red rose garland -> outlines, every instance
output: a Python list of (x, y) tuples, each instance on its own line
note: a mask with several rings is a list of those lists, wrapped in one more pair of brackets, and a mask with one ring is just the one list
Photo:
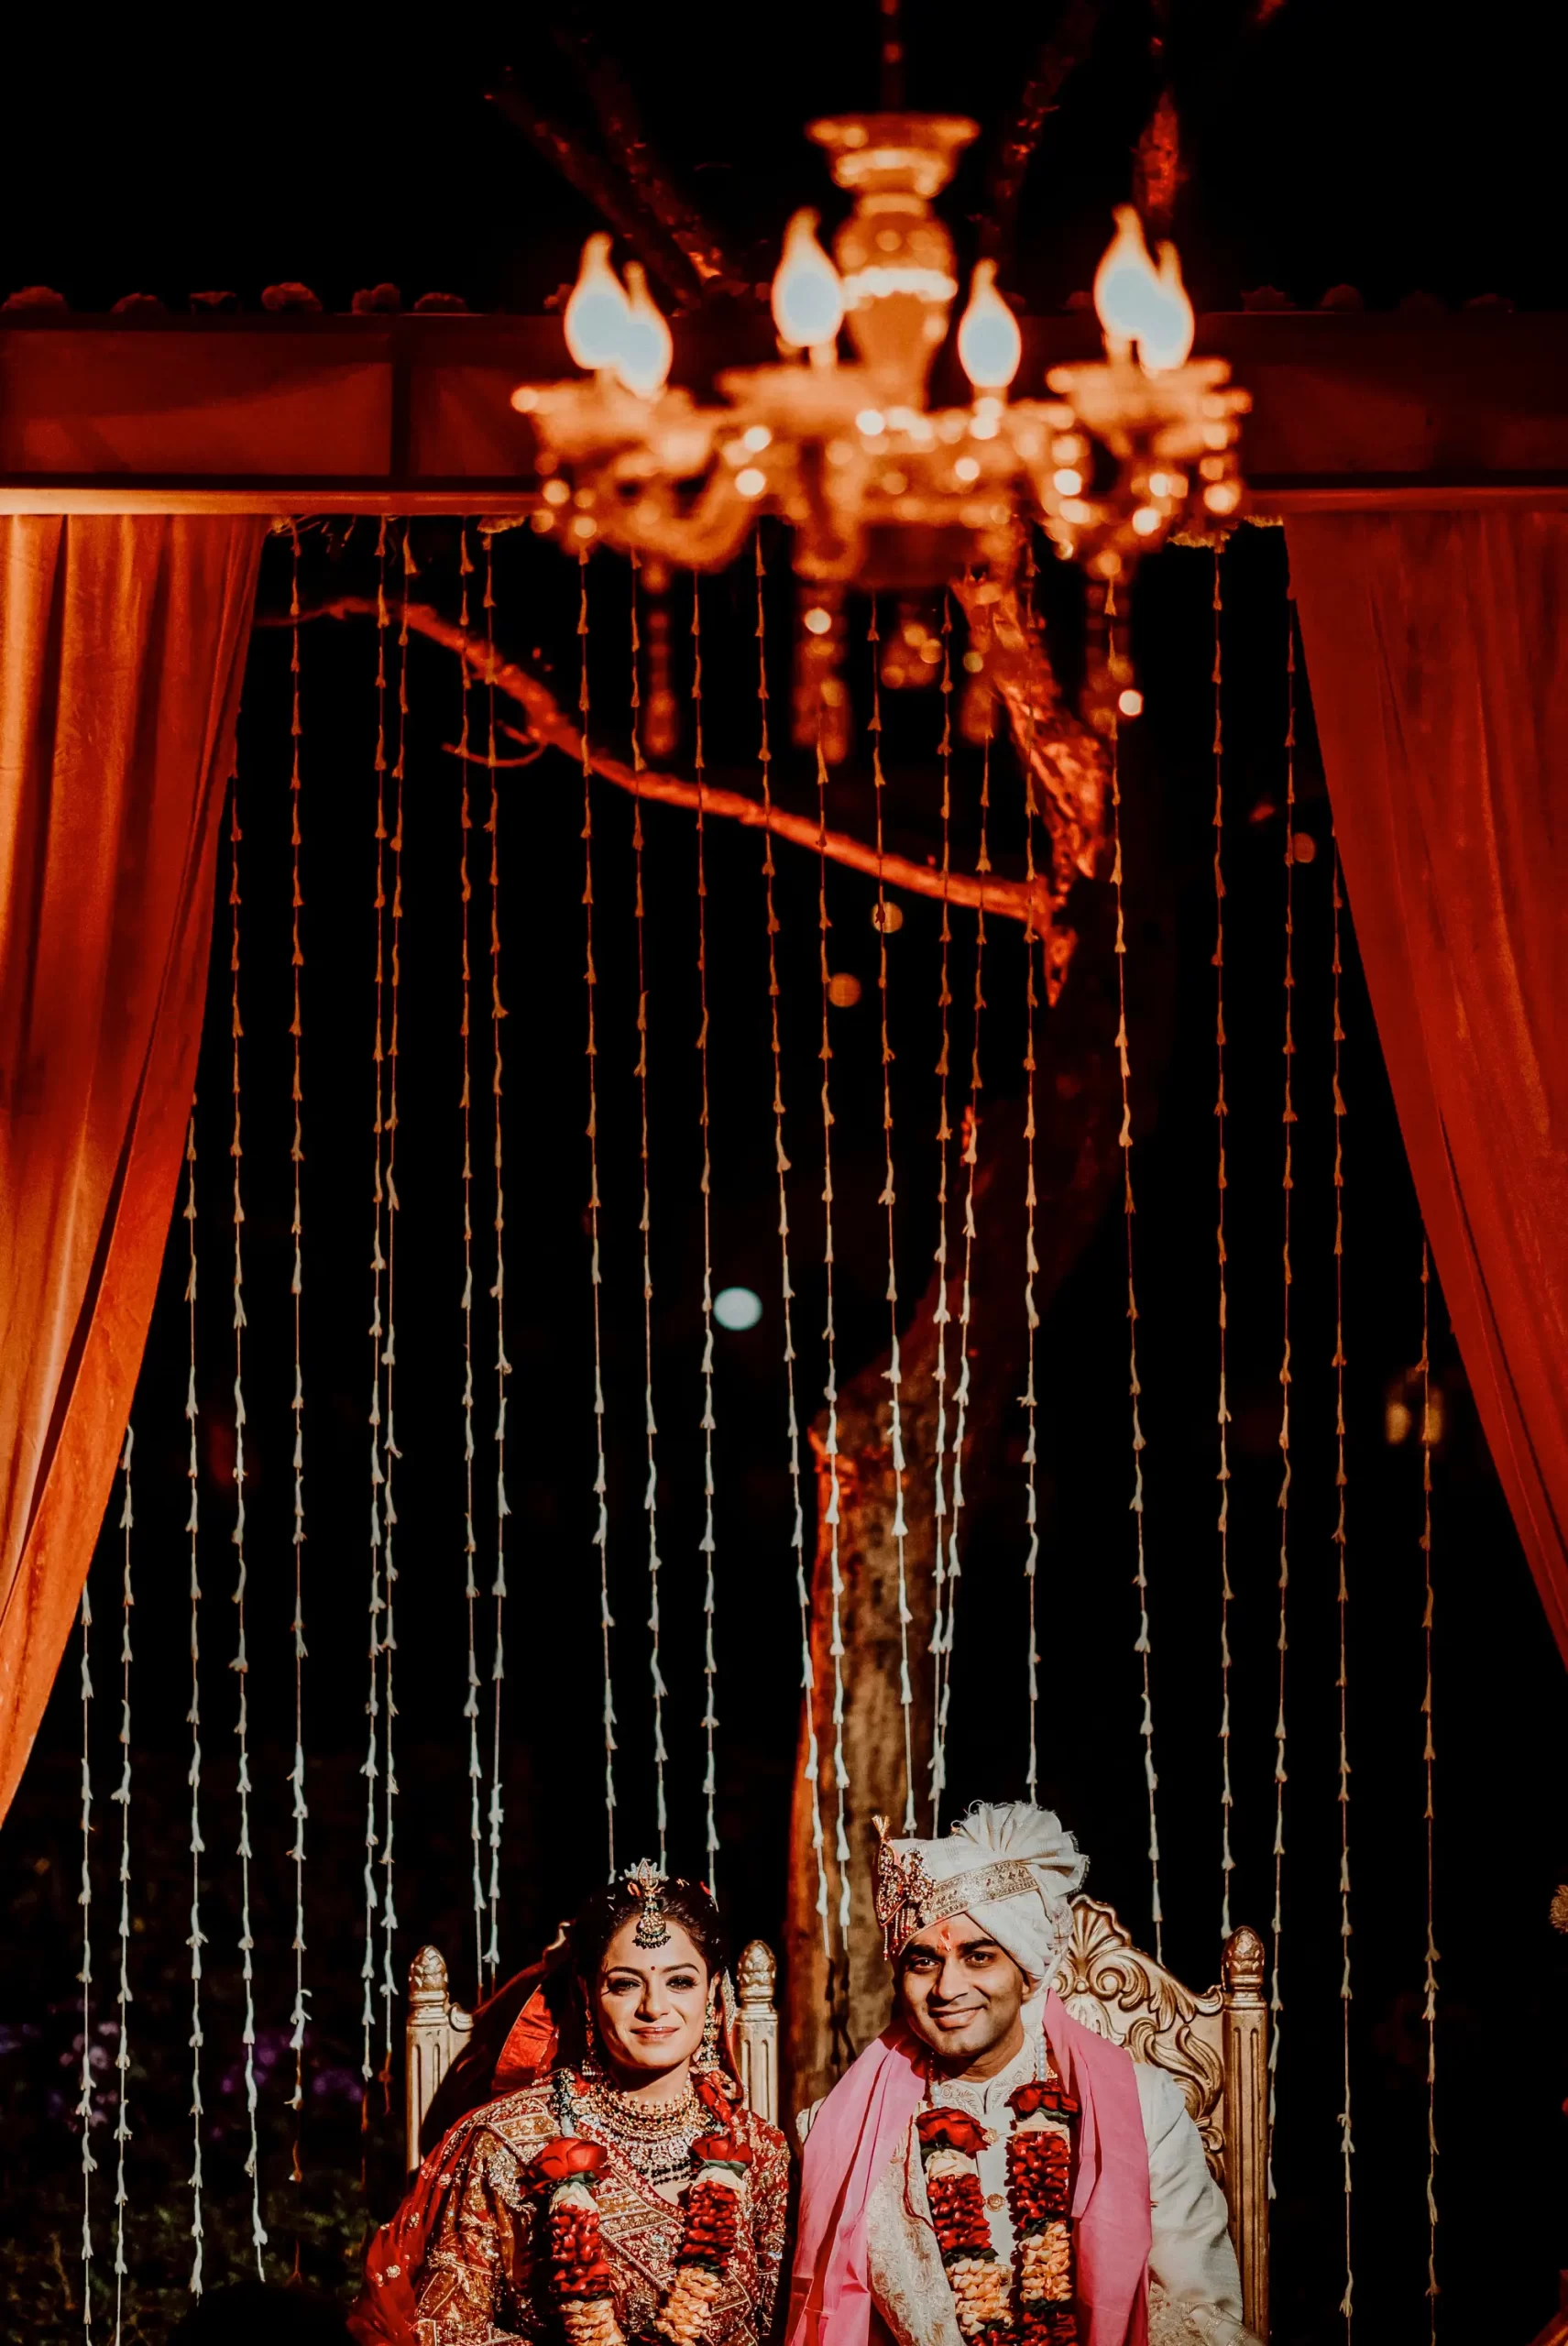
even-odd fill
[(1078, 2102), (1054, 2079), (1024, 2085), (1008, 2098), (1016, 2121), (1007, 2148), (1007, 2193), (1015, 2242), (1011, 2272), (1002, 2260), (992, 2239), (977, 2164), (978, 2154), (992, 2137), (976, 2121), (951, 2107), (921, 2110), (916, 2123), (932, 2221), (954, 2297), (957, 2320), (968, 2346), (1077, 2346), (1079, 2334), (1073, 2305), (1075, 2273), (1070, 2212)]
[[(547, 2143), (532, 2163), (531, 2175), (546, 2199), (547, 2250), (551, 2279), (569, 2346), (627, 2346), (614, 2303), (615, 2275), (603, 2253), (596, 2185), (609, 2154), (601, 2144), (582, 2136), (559, 2136)], [(740, 2197), (752, 2153), (729, 2132), (717, 2132), (693, 2141), (696, 2176), (684, 2193), (684, 2220), (674, 2280), (663, 2297), (652, 2328), (671, 2346), (700, 2346), (737, 2246)]]
[(922, 2162), (933, 2225), (954, 2297), (958, 2325), (970, 2346), (990, 2346), (1013, 2330), (1010, 2276), (992, 2241), (976, 2162), (977, 2154), (991, 2140), (987, 2131), (965, 2114), (948, 2107), (921, 2110), (916, 2119)]
[(1079, 2102), (1055, 2078), (1022, 2085), (1008, 2099), (1016, 2121), (1007, 2152), (1007, 2195), (1014, 2232), (1014, 2271), (1019, 2328), (1024, 2346), (1077, 2346), (1078, 2330), (1073, 2308), (1075, 2266), (1070, 2215)]

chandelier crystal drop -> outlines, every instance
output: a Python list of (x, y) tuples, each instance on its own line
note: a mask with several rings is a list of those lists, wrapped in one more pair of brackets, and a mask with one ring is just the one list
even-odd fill
[[(834, 609), (842, 587), (918, 595), (978, 568), (1004, 586), (1013, 579), (1032, 526), (1099, 580), (1118, 580), (1172, 533), (1210, 538), (1234, 524), (1244, 495), (1237, 454), (1240, 417), (1251, 404), (1222, 359), (1190, 359), (1195, 321), (1173, 245), (1150, 257), (1136, 211), (1123, 205), (1093, 285), (1105, 359), (1050, 369), (1045, 400), (1007, 396), (1023, 361), (1023, 336), (985, 259), (977, 263), (957, 331), (957, 356), (974, 393), (969, 405), (932, 409), (927, 385), (959, 291), (951, 237), (932, 206), (977, 127), (961, 116), (886, 113), (833, 117), (808, 126), (853, 205), (825, 251), (809, 208), (790, 218), (772, 292), (779, 361), (718, 374), (719, 404), (705, 405), (668, 383), (673, 339), (635, 262), (618, 280), (605, 235), (589, 237), (564, 323), (582, 379), (515, 390), (511, 403), (532, 420), (544, 495), (532, 524), (578, 554), (601, 541), (660, 565), (714, 569), (731, 561), (762, 512), (790, 524), (805, 625)], [(820, 651), (833, 653), (831, 619), (817, 619)]]

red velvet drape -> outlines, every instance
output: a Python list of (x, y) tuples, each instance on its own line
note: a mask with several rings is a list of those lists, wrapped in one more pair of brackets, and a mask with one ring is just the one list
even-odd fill
[(212, 925), (216, 844), (264, 525), (253, 517), (0, 518), (0, 1815), (16, 1790), (63, 1649), (110, 1490), (142, 1354), (173, 1205), (195, 1069)]
[(1310, 680), (1353, 916), (1421, 1209), (1476, 1404), (1548, 1616), (1568, 1659), (1568, 513), (1519, 511), (1301, 518), (1287, 532)]

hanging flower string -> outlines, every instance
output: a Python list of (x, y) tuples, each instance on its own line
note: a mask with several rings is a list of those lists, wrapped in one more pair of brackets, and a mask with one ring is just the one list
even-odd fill
[(829, 1540), (830, 1627), (829, 1649), (833, 1676), (833, 1763), (836, 1797), (835, 1861), (839, 1883), (838, 1917), (841, 1946), (847, 1950), (851, 1902), (847, 1806), (850, 1781), (845, 1755), (845, 1688), (842, 1603), (844, 1589), (840, 1560), (840, 1484), (834, 1282), (831, 1070), (832, 1052), (829, 1028), (830, 979), (828, 941), (830, 926), (826, 896), (826, 802), (828, 777), (819, 705), (816, 747), (818, 808), (818, 915), (822, 1086), (824, 1246), (827, 1435), (824, 1449), (828, 1472), (828, 1504), (823, 1519)]
[(1219, 1443), (1220, 1672), (1221, 1675), (1222, 1851), (1222, 1940), (1228, 1939), (1232, 1930), (1231, 1881), (1234, 1863), (1231, 1837), (1234, 1802), (1231, 1769), (1231, 1683), (1230, 1607), (1234, 1598), (1228, 1566), (1229, 1494), (1227, 1365), (1228, 1310), (1225, 1224), (1227, 1102), (1225, 1093), (1224, 949), (1223, 663), (1222, 658), (1222, 547), (1213, 554), (1212, 605), (1213, 621), (1213, 685), (1214, 858), (1215, 946), (1212, 962), (1215, 971), (1216, 1119), (1216, 1253), (1218, 1296), (1219, 1390), (1216, 1414)]
[(1350, 1769), (1348, 1755), (1348, 1606), (1344, 1383), (1345, 1357), (1343, 1319), (1343, 1123), (1346, 1113), (1342, 1083), (1342, 1052), (1340, 915), (1342, 904), (1337, 841), (1334, 850), (1332, 891), (1332, 1062), (1335, 1327), (1334, 1369), (1336, 1383), (1336, 1469), (1337, 1518), (1333, 1536), (1338, 1560), (1337, 1599), (1338, 1658), (1337, 1676), (1339, 1805), (1341, 1821), (1340, 1921), (1343, 1957), (1341, 1986), (1343, 2107), (1340, 2114), (1344, 2223), (1345, 2286), (1341, 2307), (1349, 2340), (1353, 2308), (1352, 2215), (1354, 2143), (1352, 2134), (1351, 2054)]
[(1439, 1953), (1435, 1943), (1434, 1770), (1432, 1654), (1434, 1600), (1432, 1573), (1431, 1451), (1433, 1436), (1430, 1352), (1430, 1251), (1423, 1233), (1421, 1265), (1421, 1349), (1419, 1365), (1421, 1412), (1422, 1528), (1420, 1543), (1423, 1567), (1424, 1595), (1422, 1623), (1424, 1681), (1422, 1696), (1426, 1900), (1423, 2021), (1426, 2032), (1427, 2139), (1428, 2161), (1426, 2200), (1429, 2237), (1427, 2291), (1431, 2346), (1436, 2346), (1438, 2285), (1436, 2261), (1439, 2210), (1435, 2185), (1438, 2145), (1436, 2128), (1436, 2035)]
[(896, 1596), (900, 1648), (900, 1700), (904, 1749), (905, 1800), (903, 1829), (907, 1836), (916, 1832), (914, 1790), (913, 1726), (908, 1632), (913, 1617), (909, 1606), (905, 1555), (905, 1461), (902, 1419), (902, 1386), (895, 1249), (894, 1133), (891, 1073), (894, 1057), (889, 1037), (888, 936), (901, 915), (891, 912), (885, 890), (883, 843), (883, 806), (885, 784), (881, 751), (882, 730), (876, 601), (872, 598), (869, 640), (872, 654), (872, 707), (871, 727), (875, 806), (877, 872), (875, 916), (879, 945), (878, 976), (885, 1181), (878, 1201), (885, 1210), (887, 1246), (886, 1299), (889, 1310), (890, 1356), (885, 1376), (890, 1387), (889, 1440), (894, 1494), (893, 1530), (896, 1551)]
[(942, 732), (939, 744), (942, 783), (941, 918), (939, 978), (938, 1001), (940, 1046), (935, 1070), (938, 1084), (938, 1180), (937, 1197), (938, 1233), (934, 1263), (937, 1294), (934, 1320), (937, 1344), (933, 1373), (936, 1405), (933, 1470), (933, 1625), (929, 1650), (933, 1664), (931, 1788), (933, 1834), (938, 1829), (946, 1771), (943, 1699), (947, 1507), (944, 1474), (947, 1436), (947, 1332), (948, 1324), (948, 1171), (951, 1129), (948, 1122), (950, 908), (948, 891), (950, 878), (951, 756), (951, 601), (945, 595), (942, 629)]
[[(1039, 1267), (1036, 1241), (1036, 1192), (1035, 1150), (1036, 1133), (1035, 1022), (1038, 1003), (1036, 984), (1036, 949), (1037, 941), (1032, 916), (1025, 926), (1025, 1391), (1021, 1403), (1025, 1410), (1026, 1655), (1028, 1716), (1026, 1791), (1030, 1802), (1036, 1798), (1038, 1777), (1038, 1656), (1036, 1635), (1036, 1577), (1039, 1551), (1037, 1510), (1037, 1401), (1035, 1373), (1036, 1335), (1040, 1322), (1034, 1289)], [(1034, 902), (1036, 806), (1033, 751), (1033, 704), (1031, 700), (1024, 768), (1026, 880), (1030, 904)], [(1026, 548), (1025, 618), (1027, 636), (1033, 637), (1035, 560), (1032, 539)]]
[(119, 1525), (123, 1537), (120, 1746), (122, 1754), (120, 1781), (111, 1798), (121, 1809), (118, 1879), (119, 1891), (116, 2075), (116, 2146), (115, 2275), (115, 2339), (119, 2346), (124, 2315), (126, 2209), (126, 2145), (130, 2138), (128, 2012), (132, 1999), (129, 1981), (130, 1907), (131, 1694), (133, 1584), (131, 1534), (134, 1525), (132, 1482), (133, 1429), (128, 1423), (122, 1459), (123, 1501)]
[(372, 2038), (375, 2017), (376, 1853), (378, 1846), (376, 1785), (378, 1777), (381, 1583), (381, 1383), (384, 1178), (384, 1122), (385, 843), (386, 716), (388, 606), (386, 587), (387, 529), (383, 519), (378, 533), (377, 661), (375, 685), (377, 712), (374, 911), (376, 925), (375, 968), (373, 1236), (371, 1260), (372, 1310), (370, 1326), (372, 1387), (369, 1410), (370, 1562), (367, 1606), (368, 1675), (366, 1757), (361, 1771), (366, 1781), (363, 1883), (364, 1913), (361, 1971), (361, 2127), (368, 2129), (368, 2086), (373, 2074)]
[(91, 2140), (93, 2114), (92, 2060), (92, 1888), (90, 1862), (93, 1800), (91, 1743), (93, 1688), (90, 1649), (93, 1616), (88, 1584), (84, 1579), (80, 1607), (81, 1633), (80, 1691), (82, 1716), (82, 1756), (80, 1791), (81, 1871), (78, 1901), (82, 1915), (82, 1955), (78, 1978), (81, 1987), (81, 2064), (76, 2113), (80, 2123), (82, 2210), (81, 2246), (83, 2336), (90, 2340), (92, 2332), (91, 2266), (93, 2255), (91, 2177), (97, 2168)]
[[(811, 1595), (806, 1577), (799, 1429), (795, 1392), (786, 1177), (791, 1168), (784, 1146), (777, 939), (780, 930), (773, 892), (775, 874), (771, 831), (764, 828), (762, 865), (766, 926), (775, 1160), (777, 1186), (789, 1468), (792, 1502), (791, 1544), (794, 1551), (801, 1646), (801, 1684), (806, 1748), (803, 1779), (810, 1789), (813, 1852), (817, 1879), (817, 1908), (826, 1957), (830, 1957), (829, 1905), (823, 1823), (819, 1792), (820, 1758), (816, 1713), (816, 1673), (811, 1647)], [(759, 535), (755, 549), (761, 789), (764, 809), (771, 809), (771, 773), (762, 548)]]
[(704, 769), (700, 590), (696, 573), (693, 573), (693, 651), (694, 772), (698, 792), (696, 828), (696, 864), (697, 959), (700, 1020), (697, 1044), (700, 1080), (700, 1104), (704, 1348), (702, 1355), (705, 1522), (699, 1551), (705, 1562), (704, 1619), (704, 1701), (706, 1839), (708, 1891), (715, 1895), (718, 1845), (716, 1818), (716, 1657), (714, 1633), (716, 1594), (713, 1438), (716, 1428), (713, 1384), (713, 1304), (710, 1217), (711, 1177), (708, 1063), (709, 1025), (707, 965), (707, 894), (703, 798)]
[[(1119, 1021), (1116, 1037), (1123, 1112), (1118, 1141), (1123, 1153), (1133, 1488), (1130, 1508), (1135, 1519), (1139, 1627), (1135, 1647), (1141, 1672), (1141, 1728), (1149, 1821), (1148, 1856), (1151, 1869), (1151, 1911), (1157, 1961), (1163, 1962), (1163, 1916), (1160, 1889), (1151, 1672), (1151, 1643), (1146, 1548), (1143, 1457), (1146, 1443), (1141, 1424), (1141, 1393), (1136, 1348), (1138, 1313), (1135, 1285), (1134, 1192), (1131, 1176), (1130, 1045), (1126, 1014), (1125, 934), (1118, 727), (1113, 704), (1110, 723), (1113, 861), (1112, 876), (1116, 913), (1114, 946), (1117, 976)], [(1132, 670), (1118, 650), (1115, 625), (1117, 610), (1113, 586), (1105, 588), (1102, 617), (1110, 633), (1107, 663), (1113, 685)]]
[(491, 1292), (497, 1314), (496, 1390), (496, 1566), (491, 1586), (494, 1612), (489, 1816), (488, 1935), (485, 1955), (494, 1986), (499, 1965), (500, 1870), (503, 1820), (501, 1722), (505, 1670), (504, 1628), (506, 1597), (505, 1527), (510, 1512), (506, 1491), (507, 1382), (511, 1368), (506, 1349), (502, 1022), (507, 1015), (500, 992), (499, 865), (499, 806), (495, 690), (493, 541), (487, 537), (484, 602), (487, 633), (487, 756), (488, 800), (486, 829), (489, 839), (489, 919), (496, 1274)]
[(1025, 2084), (1008, 2098), (1015, 2118), (1006, 2154), (1006, 2193), (1015, 2239), (1012, 2264), (1004, 2263), (992, 2242), (978, 2166), (979, 2154), (992, 2138), (987, 2129), (964, 2112), (949, 2108), (923, 2109), (916, 2121), (931, 2221), (954, 2298), (958, 2327), (970, 2346), (1000, 2346), (1004, 2339), (1026, 2346), (1076, 2346), (1079, 2334), (1074, 2309), (1075, 2262), (1071, 2207), (1079, 2104), (1054, 2077)]
[[(967, 1168), (963, 1225), (964, 1255), (959, 1330), (960, 1367), (954, 1397), (954, 1421), (946, 1577), (948, 1615), (943, 1631), (938, 1727), (944, 1768), (948, 1721), (957, 1586), (961, 1572), (959, 1539), (964, 1501), (963, 1461), (970, 1387), (970, 1334), (974, 1243), (978, 1233), (975, 1214), (981, 1080), (981, 1049), (986, 930), (982, 907), (977, 911), (970, 1086), (961, 1130), (960, 1163)], [(987, 839), (990, 795), (991, 739), (989, 726), (982, 760), (977, 871), (983, 873), (991, 870)]]
[(384, 1373), (383, 1478), (381, 1502), (384, 1609), (381, 1639), (384, 1727), (381, 1941), (382, 1956), (383, 2056), (379, 2077), (385, 2098), (390, 2095), (396, 1985), (394, 1961), (396, 1928), (394, 1867), (395, 1803), (398, 1792), (395, 1755), (395, 1595), (398, 1573), (395, 1560), (395, 1464), (400, 1458), (395, 1430), (396, 1313), (395, 1278), (400, 1204), (396, 1178), (404, 813), (408, 718), (409, 580), (415, 573), (407, 523), (401, 547), (403, 582), (399, 644), (397, 753), (392, 772), (393, 808), (389, 850), (391, 867), (389, 1022), (387, 1047), (386, 1159), (386, 1333), (380, 1359)]
[[(466, 654), (461, 663), (459, 864), (461, 959), (461, 1088), (463, 1237), (464, 1276), (460, 1302), (463, 1330), (464, 1534), (466, 1671), (463, 1715), (466, 1729), (472, 1902), (477, 1994), (483, 1993), (485, 1896), (482, 1858), (482, 1767), (479, 1744), (480, 1694), (477, 1631), (478, 1593), (474, 1512), (473, 1218), (471, 1050), (472, 1010), (470, 838), (472, 818), (469, 780), (472, 668)], [(473, 570), (466, 525), (459, 536), (460, 626), (466, 645), (470, 622), (468, 581)]]
[(189, 1354), (185, 1414), (189, 1430), (186, 1474), (189, 1485), (188, 1517), (191, 1699), (186, 1719), (192, 1735), (189, 1767), (191, 1887), (189, 1946), (191, 1955), (191, 2012), (192, 2162), (191, 2176), (192, 2261), (188, 2284), (190, 2294), (200, 2298), (203, 2286), (203, 2129), (204, 2114), (201, 2076), (203, 1946), (207, 1943), (201, 1923), (200, 1861), (206, 1848), (199, 1823), (202, 1763), (200, 1688), (199, 1472), (196, 1373), (196, 1314), (197, 1285), (195, 1174), (197, 1158), (193, 1102), (186, 1146), (187, 1192), (183, 1213), (188, 1228), (188, 1268), (184, 1299), (187, 1307)]
[[(587, 565), (582, 568), (579, 620), (581, 667), (579, 697), (583, 794), (584, 893), (586, 942), (587, 1063), (588, 1106), (590, 1278), (594, 1352), (595, 1479), (596, 1525), (592, 1541), (598, 1553), (608, 1880), (615, 1880), (615, 1717), (610, 1639), (614, 1623), (609, 1606), (608, 1569), (608, 1492), (601, 1316), (600, 1199), (598, 1148), (596, 969), (594, 948), (594, 907), (589, 679), (587, 659)], [(632, 702), (637, 705), (635, 573), (632, 581)], [(633, 717), (632, 750), (635, 764), (641, 765)]]
[(1296, 1121), (1292, 1102), (1293, 1024), (1294, 723), (1294, 604), (1287, 585), (1287, 697), (1283, 1011), (1282, 1332), (1280, 1431), (1281, 1479), (1277, 1501), (1280, 1533), (1278, 1580), (1277, 1703), (1276, 1728), (1273, 1940), (1270, 1987), (1268, 2197), (1274, 2198), (1273, 2151), (1277, 2109), (1277, 2083), (1283, 2005), (1280, 1983), (1283, 1922), (1284, 1796), (1287, 1779), (1286, 1669), (1288, 1647), (1288, 1538), (1291, 1452), (1289, 1404), (1291, 1379), (1290, 1305), (1292, 1280), (1290, 1248), (1292, 1176), (1292, 1128)]
[[(291, 1105), (292, 1243), (291, 1291), (293, 1332), (292, 1442), (294, 1606), (291, 1627), (294, 1669), (294, 1752), (290, 1781), (294, 1839), (288, 1855), (294, 1869), (295, 1911), (292, 1942), (295, 1975), (290, 2045), (295, 2057), (294, 2085), (289, 2106), (298, 2114), (304, 2107), (304, 2048), (308, 2017), (304, 1971), (305, 1952), (304, 1874), (308, 1811), (305, 1797), (303, 1709), (304, 1622), (302, 1566), (305, 1527), (303, 1495), (303, 1405), (302, 1342), (302, 989), (301, 782), (300, 616), (299, 586), (300, 547), (297, 525), (291, 524), (292, 545), (291, 587), (291, 962), (292, 1006), (290, 1032), (292, 1047)], [(293, 2182), (303, 2181), (300, 2153), (300, 2120), (297, 2114), (291, 2162)]]
[(263, 2251), (269, 2238), (262, 2222), (257, 2082), (255, 2058), (256, 2025), (250, 1880), (252, 1853), (249, 1826), (248, 1659), (247, 1640), (246, 1478), (244, 1435), (247, 1422), (243, 1386), (243, 1336), (247, 1322), (243, 1296), (241, 1162), (240, 1043), (243, 1037), (239, 997), (240, 951), (240, 904), (238, 849), (242, 836), (237, 816), (237, 775), (231, 784), (231, 1009), (233, 1133), (232, 1138), (234, 1260), (233, 1285), (236, 1518), (232, 1538), (236, 1552), (236, 1649), (231, 1667), (239, 1679), (236, 1732), (241, 1884), (240, 1946), (244, 1997), (243, 2042), (248, 2143), (244, 2169), (250, 2180), (252, 2242), (258, 2277), (264, 2277)]
[[(642, 1309), (644, 1346), (644, 1422), (646, 1476), (642, 1503), (648, 1524), (650, 1669), (652, 1705), (655, 1804), (660, 1870), (666, 1866), (667, 1813), (665, 1784), (666, 1748), (663, 1728), (663, 1701), (667, 1690), (662, 1674), (660, 1582), (661, 1569), (657, 1526), (657, 1473), (652, 1381), (651, 1201), (648, 1099), (648, 1006), (641, 805), (638, 797), (633, 806), (634, 909), (638, 982), (636, 1080), (640, 1105), (640, 1159), (641, 1175)], [(585, 677), (587, 660), (587, 554), (580, 557), (582, 586), (580, 621)]]
[[(609, 2154), (602, 2145), (578, 2133), (554, 2138), (530, 2163), (529, 2176), (545, 2201), (550, 2281), (568, 2346), (627, 2346), (614, 2299), (615, 2274), (604, 2253), (596, 2190)], [(662, 2296), (652, 2332), (674, 2346), (699, 2346), (709, 2331), (737, 2249), (740, 2201), (751, 2156), (749, 2147), (726, 2131), (697, 2137), (691, 2145), (696, 2174), (684, 2194), (684, 2217), (674, 2280)]]

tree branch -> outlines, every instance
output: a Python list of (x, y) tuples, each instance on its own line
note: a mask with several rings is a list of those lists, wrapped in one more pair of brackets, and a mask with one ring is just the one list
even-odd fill
[[(912, 893), (1019, 920), (1049, 938), (1056, 895), (1051, 873), (1038, 874), (1034, 884), (985, 874), (942, 873), (901, 856), (887, 854), (836, 830), (819, 834), (817, 821), (769, 807), (740, 792), (695, 784), (650, 769), (638, 770), (589, 743), (587, 763), (601, 779), (636, 797), (735, 820), (746, 828), (761, 828), (843, 866)], [(410, 603), (398, 608), (408, 627), (463, 658), (478, 681), (492, 685), (525, 712), (530, 737), (582, 765), (583, 736), (542, 682), (425, 605)], [(299, 615), (300, 619), (376, 617), (378, 606), (368, 597), (339, 597)], [(258, 619), (257, 625), (291, 625), (291, 618)]]
[(1180, 124), (1174, 94), (1168, 85), (1162, 93), (1138, 142), (1134, 158), (1133, 197), (1147, 225), (1158, 234), (1169, 235), (1177, 197), (1186, 174), (1181, 148)]
[[(1077, 877), (1096, 877), (1104, 839), (1107, 773), (1104, 744), (1065, 708), (1037, 617), (1025, 612), (1016, 588), (967, 576), (956, 580), (953, 590), (968, 622), (972, 645), (984, 656), (986, 679), (1003, 706), (1015, 749), (1049, 834), (1050, 860), (1046, 887), (1054, 907), (1063, 904)], [(1047, 1001), (1054, 1005), (1063, 983), (1075, 941), (1073, 931), (1060, 925), (1042, 924)]]
[(581, 23), (555, 29), (556, 43), (572, 64), (594, 112), (605, 148), (615, 156), (641, 203), (684, 255), (704, 291), (735, 295), (747, 290), (748, 279), (726, 253), (716, 232), (674, 184), (647, 137), (634, 93), (616, 60), (607, 53), (591, 27)]
[(1086, 56), (1092, 42), (1098, 16), (1098, 0), (1067, 0), (1058, 24), (1039, 51), (1034, 70), (1022, 93), (1011, 122), (998, 140), (992, 163), (981, 240), (981, 254), (1004, 267), (1009, 259), (1024, 184), (1047, 118), (1069, 78)]
[(620, 169), (595, 155), (578, 139), (544, 116), (509, 73), (489, 94), (490, 102), (526, 137), (544, 159), (602, 215), (608, 226), (630, 243), (652, 275), (655, 276), (681, 312), (695, 307), (702, 300), (703, 281), (684, 251), (658, 219), (651, 214)]

